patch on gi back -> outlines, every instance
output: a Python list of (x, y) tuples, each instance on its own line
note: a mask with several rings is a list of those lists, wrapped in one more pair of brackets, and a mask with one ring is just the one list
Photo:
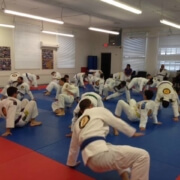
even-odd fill
[(87, 124), (89, 122), (90, 118), (88, 115), (86, 115), (82, 117), (79, 122), (79, 127), (80, 129), (84, 128)]
[(17, 77), (17, 74), (12, 74), (12, 77)]
[(163, 91), (164, 94), (170, 94), (171, 92), (171, 90), (167, 88), (164, 88)]

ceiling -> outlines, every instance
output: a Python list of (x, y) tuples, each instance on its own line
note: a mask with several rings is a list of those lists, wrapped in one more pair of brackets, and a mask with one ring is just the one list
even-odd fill
[[(154, 27), (165, 26), (160, 24), (159, 19), (164, 18), (179, 23), (180, 23), (180, 0), (123, 0), (119, 1), (135, 7), (142, 10), (142, 15), (137, 15), (118, 8), (104, 3), (99, 0), (4, 0), (6, 8), (7, 9), (31, 14), (45, 17), (54, 19), (63, 20), (67, 24), (73, 26), (78, 26), (83, 28), (87, 28), (91, 26), (113, 30), (117, 30), (121, 28), (133, 28), (150, 27)], [(2, 0), (0, 0), (2, 8), (4, 5)]]

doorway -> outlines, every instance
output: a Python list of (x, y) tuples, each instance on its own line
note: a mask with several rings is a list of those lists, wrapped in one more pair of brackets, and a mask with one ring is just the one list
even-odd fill
[(101, 70), (102, 70), (104, 74), (104, 78), (106, 79), (109, 78), (109, 77), (111, 73), (111, 53), (101, 53)]

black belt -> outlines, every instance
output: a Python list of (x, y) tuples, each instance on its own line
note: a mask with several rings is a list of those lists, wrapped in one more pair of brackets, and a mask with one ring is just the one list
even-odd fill
[[(21, 118), (23, 116), (21, 115), (15, 120), (15, 124), (17, 124)], [(22, 113), (24, 110), (24, 108), (22, 108), (21, 111)]]
[(96, 136), (94, 137), (89, 138), (85, 140), (84, 140), (80, 147), (81, 152), (87, 145), (88, 145), (92, 142), (99, 140), (104, 140), (105, 142), (105, 138), (104, 137)]
[(21, 115), (15, 120), (15, 124), (17, 124), (20, 120), (22, 116)]

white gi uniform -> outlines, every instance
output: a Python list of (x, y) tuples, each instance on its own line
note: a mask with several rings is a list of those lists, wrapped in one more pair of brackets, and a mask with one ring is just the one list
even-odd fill
[(28, 83), (30, 87), (32, 85), (37, 88), (38, 86), (37, 80), (37, 76), (34, 74), (28, 73), (24, 73), (22, 74), (23, 80), (23, 81), (27, 83), (27, 85)]
[(7, 96), (7, 91), (8, 87), (12, 86), (15, 87), (16, 87), (17, 83), (17, 80), (20, 75), (20, 73), (18, 72), (13, 72), (15, 73), (11, 73), (9, 78), (8, 83), (2, 90), (1, 93), (3, 96)]
[(64, 84), (61, 90), (61, 94), (58, 95), (58, 101), (52, 103), (52, 108), (54, 113), (55, 111), (56, 110), (62, 108), (64, 109), (66, 105), (67, 106), (71, 106), (74, 101), (74, 95), (70, 95), (66, 90), (68, 90), (74, 94), (76, 93), (77, 89), (75, 86), (68, 83), (64, 83)]
[(123, 72), (118, 72), (113, 74), (113, 79), (115, 80), (115, 84), (116, 86), (120, 84), (123, 79)]
[(138, 102), (137, 102), (133, 99), (131, 99), (128, 104), (122, 100), (119, 100), (116, 107), (115, 111), (115, 115), (116, 115), (120, 117), (122, 113), (122, 111), (124, 111), (130, 121), (140, 121), (139, 127), (147, 128), (146, 127), (146, 126), (148, 119), (148, 111), (151, 110), (152, 112), (153, 123), (156, 124), (158, 124), (158, 122), (156, 114), (154, 113), (155, 107), (155, 102), (151, 100), (145, 100)]
[(178, 104), (178, 100), (179, 100), (178, 96), (176, 92), (173, 88), (172, 86), (173, 84), (171, 82), (167, 81), (161, 81), (158, 86), (157, 92), (155, 100), (156, 105), (155, 112), (157, 114), (160, 104), (162, 100), (165, 100), (171, 103), (172, 104), (173, 114), (174, 112), (174, 117), (178, 117), (179, 115), (179, 113), (178, 108), (179, 108)]
[[(29, 101), (26, 99), (22, 100), (24, 101), (19, 101), (18, 99), (11, 97), (9, 97), (1, 101), (0, 102), (0, 116), (6, 119), (6, 128), (14, 128), (15, 126), (20, 127), (21, 127), (27, 124), (31, 119), (35, 119), (38, 115), (38, 111), (36, 102), (34, 101)], [(4, 115), (2, 110), (4, 106), (5, 109), (7, 114), (7, 116)]]
[(29, 86), (26, 82), (22, 82), (24, 83), (18, 85), (17, 83), (16, 89), (17, 87), (18, 91), (17, 99), (22, 100), (27, 93), (32, 101), (34, 99), (34, 97), (31, 91), (30, 92), (30, 87)]
[(149, 156), (148, 152), (142, 149), (129, 146), (117, 145), (113, 145), (109, 143), (106, 143), (105, 138), (109, 132), (109, 126), (116, 128), (125, 134), (130, 137), (133, 136), (136, 130), (120, 119), (115, 117), (110, 111), (102, 107), (95, 107), (90, 109), (86, 109), (82, 116), (75, 123), (70, 146), (67, 162), (67, 166), (73, 166), (76, 164), (80, 148), (81, 147), (82, 156), (84, 164), (91, 168), (94, 172), (103, 172), (113, 170), (117, 170), (120, 175), (124, 169), (131, 167), (131, 180), (148, 180), (149, 168)]
[(101, 96), (103, 91), (104, 85), (104, 79), (96, 77), (95, 80), (94, 85), (93, 83), (93, 88), (95, 92), (98, 92)]
[(71, 129), (73, 132), (73, 127), (75, 122), (78, 118), (78, 114), (80, 110), (79, 103), (84, 99), (89, 99), (91, 102), (94, 108), (95, 107), (104, 107), (104, 105), (102, 101), (102, 97), (98, 94), (94, 92), (89, 92), (82, 94), (81, 99), (75, 108), (73, 112), (73, 116), (72, 120)]
[(120, 89), (119, 89), (115, 87), (114, 89), (114, 93), (109, 95), (109, 96), (106, 97), (106, 101), (107, 100), (118, 97), (124, 94), (125, 92), (126, 96), (126, 99), (128, 103), (130, 99), (130, 92), (126, 86), (124, 87)]
[(103, 72), (100, 70), (96, 70), (90, 69), (89, 71), (91, 74), (92, 72), (95, 77), (99, 77), (100, 79), (100, 76)]
[(108, 96), (108, 92), (114, 92), (115, 83), (115, 79), (111, 78), (108, 78), (105, 82), (103, 90), (103, 94), (105, 97)]
[(59, 93), (60, 93), (61, 89), (61, 86), (59, 85), (59, 81), (61, 78), (61, 74), (59, 72), (55, 72), (55, 73), (52, 77), (52, 81), (50, 82), (46, 88), (47, 91), (50, 92), (54, 89), (56, 90), (56, 98)]
[(75, 82), (75, 85), (79, 87), (80, 86), (84, 86), (84, 79), (85, 73), (79, 73), (77, 74), (73, 77)]
[(137, 77), (139, 78), (133, 78), (128, 85), (128, 89), (131, 89), (134, 85), (135, 89), (132, 90), (137, 93), (138, 93), (144, 89), (142, 88), (148, 84), (146, 83), (150, 80), (142, 77)]
[(169, 73), (168, 70), (164, 69), (161, 71), (160, 72), (160, 68), (157, 73), (157, 78), (159, 81), (163, 81), (164, 77), (169, 77)]

